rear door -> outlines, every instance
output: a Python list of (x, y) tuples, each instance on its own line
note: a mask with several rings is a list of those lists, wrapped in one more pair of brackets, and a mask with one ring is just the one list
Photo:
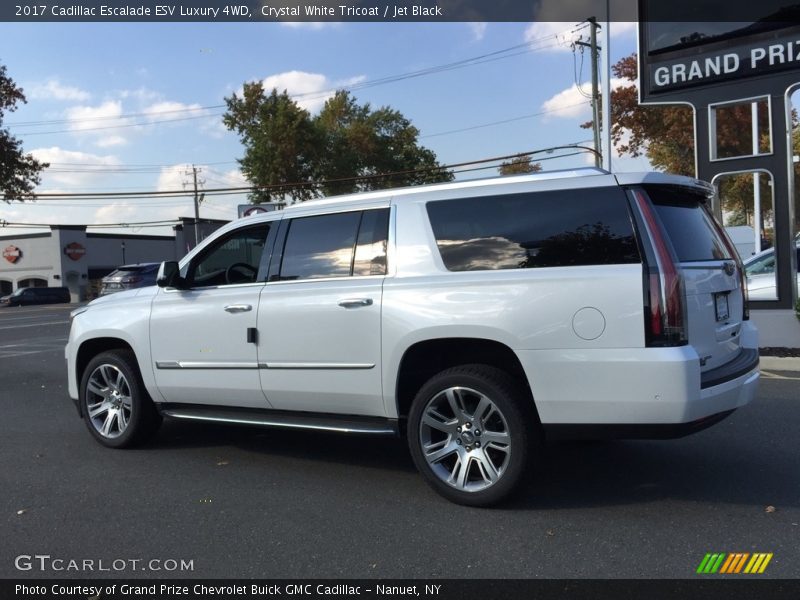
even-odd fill
[(689, 345), (693, 346), (700, 356), (701, 371), (711, 370), (733, 360), (741, 351), (740, 334), (743, 320), (745, 299), (741, 283), (741, 263), (723, 238), (722, 230), (714, 219), (701, 191), (677, 186), (647, 185), (645, 189), (668, 237), (682, 271), (685, 289)]
[(382, 288), (387, 266), (387, 242), (390, 210), (387, 206), (361, 210), (285, 218), (270, 268), (270, 281), (261, 292), (258, 317), (259, 339), (258, 359), (262, 386), (269, 403), (274, 409), (374, 416), (384, 415), (381, 379), (381, 310)]

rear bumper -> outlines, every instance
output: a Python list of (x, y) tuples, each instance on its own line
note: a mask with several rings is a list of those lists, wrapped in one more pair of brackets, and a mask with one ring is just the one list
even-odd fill
[(684, 437), (706, 429), (720, 422), (732, 414), (735, 410), (729, 410), (686, 423), (672, 424), (640, 424), (596, 425), (552, 424), (544, 426), (546, 438), (551, 441), (560, 440), (596, 440), (619, 439), (674, 439)]
[(706, 374), (701, 373), (698, 355), (690, 346), (671, 348), (542, 351), (517, 351), (528, 377), (542, 424), (551, 431), (568, 430), (570, 426), (606, 426), (607, 430), (623, 434), (609, 437), (634, 437), (647, 438), (678, 437), (706, 427), (722, 419), (734, 410), (751, 402), (756, 396), (759, 377), (757, 349), (747, 348), (732, 362)]
[(701, 373), (701, 389), (706, 389), (720, 385), (736, 379), (741, 376), (749, 373), (758, 367), (759, 363), (759, 354), (757, 348), (743, 348), (740, 354), (733, 360), (717, 368)]

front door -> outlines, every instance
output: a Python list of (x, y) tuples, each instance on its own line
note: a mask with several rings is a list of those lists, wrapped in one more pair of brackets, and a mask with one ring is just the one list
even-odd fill
[(268, 258), (266, 250), (270, 223), (261, 224), (237, 229), (216, 239), (180, 270), (190, 289), (160, 289), (153, 301), (150, 328), (153, 367), (159, 391), (167, 402), (192, 403), (264, 408), (269, 407), (261, 389), (258, 367), (256, 340), (253, 334), (257, 326), (259, 296), (264, 286)]

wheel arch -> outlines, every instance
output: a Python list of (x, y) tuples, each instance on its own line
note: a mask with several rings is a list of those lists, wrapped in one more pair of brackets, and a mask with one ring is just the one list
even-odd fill
[(470, 337), (445, 337), (418, 341), (407, 348), (399, 363), (395, 385), (395, 398), (397, 414), (402, 424), (408, 416), (413, 399), (424, 383), (437, 373), (452, 367), (465, 364), (485, 364), (502, 370), (518, 381), (525, 392), (532, 408), (538, 419), (538, 413), (527, 377), (518, 356), (508, 345), (491, 339)]

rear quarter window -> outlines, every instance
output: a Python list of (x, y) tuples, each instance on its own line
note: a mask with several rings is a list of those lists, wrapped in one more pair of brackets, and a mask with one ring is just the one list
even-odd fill
[(645, 186), (646, 191), (671, 241), (679, 262), (694, 262), (731, 259), (732, 257), (720, 235), (712, 215), (705, 204), (704, 197), (687, 189), (674, 186)]
[(636, 243), (625, 194), (619, 187), (603, 188), (541, 192), (434, 201), (427, 204), (427, 210), (440, 254), (447, 269), (453, 271), (492, 270), (588, 265), (641, 263)]

